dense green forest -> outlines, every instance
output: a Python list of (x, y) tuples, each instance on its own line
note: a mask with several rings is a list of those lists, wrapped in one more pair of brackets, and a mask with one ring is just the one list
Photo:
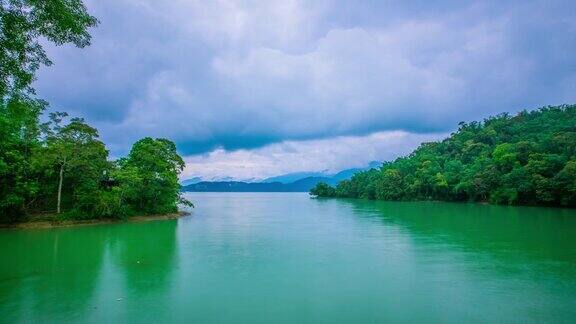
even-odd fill
[(137, 214), (151, 214), (176, 212), (178, 203), (190, 204), (179, 196), (178, 175), (184, 167), (184, 162), (177, 153), (174, 143), (165, 139), (144, 138), (134, 144), (128, 156), (115, 161), (110, 161), (104, 143), (99, 140), (98, 131), (79, 118), (68, 118), (68, 114), (54, 112), (45, 117), (44, 113), (48, 108), (48, 103), (38, 98), (32, 86), (38, 69), (52, 64), (42, 47), (42, 43), (48, 41), (57, 45), (68, 44), (83, 47), (90, 44), (89, 28), (97, 25), (98, 21), (88, 13), (80, 0), (51, 1), (25, 0), (0, 0), (0, 222), (15, 222), (24, 220), (30, 215), (48, 213), (64, 218), (122, 218)]
[(335, 188), (324, 183), (318, 184), (310, 193), (322, 197), (342, 197), (387, 200), (430, 200), (486, 202), (517, 205), (576, 206), (576, 104), (542, 108), (534, 111), (523, 111), (514, 116), (503, 114), (486, 119), (482, 122), (460, 123), (457, 131), (443, 141), (423, 144), (409, 155), (384, 164), (379, 168), (355, 174), (351, 179), (340, 182)]

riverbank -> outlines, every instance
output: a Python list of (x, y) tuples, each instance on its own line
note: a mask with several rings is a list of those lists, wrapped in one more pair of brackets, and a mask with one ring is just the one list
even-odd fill
[(49, 228), (68, 227), (87, 226), (122, 223), (131, 222), (143, 222), (161, 220), (171, 220), (190, 215), (192, 213), (185, 211), (181, 211), (177, 213), (166, 214), (144, 215), (130, 217), (124, 220), (116, 219), (101, 219), (79, 220), (49, 220), (49, 217), (43, 216), (45, 217), (37, 218), (33, 217), (26, 221), (13, 224), (0, 224), (0, 228), (15, 229), (40, 229)]

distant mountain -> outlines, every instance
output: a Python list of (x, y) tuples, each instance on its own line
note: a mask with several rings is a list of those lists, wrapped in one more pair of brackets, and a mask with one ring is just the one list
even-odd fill
[(264, 179), (264, 180), (260, 181), (264, 183), (269, 183), (278, 182), (286, 184), (294, 182), (305, 178), (312, 177), (324, 177), (328, 176), (328, 171), (323, 171), (321, 172), (298, 172), (285, 174)]
[(283, 175), (266, 179), (260, 182), (226, 181), (204, 181), (183, 185), (182, 191), (193, 192), (307, 192), (320, 182), (324, 182), (329, 184), (334, 185), (343, 180), (351, 178), (354, 173), (376, 167), (380, 166), (381, 162), (371, 162), (368, 168), (356, 168), (344, 170), (332, 175), (322, 172), (302, 172)]
[(331, 184), (335, 183), (332, 179), (319, 177), (309, 177), (287, 184), (279, 182), (265, 183), (264, 182), (254, 183), (234, 181), (210, 182), (201, 182), (182, 187), (182, 191), (189, 192), (307, 192), (319, 182), (327, 182)]
[(382, 162), (376, 161), (371, 161), (368, 165), (368, 167), (360, 168), (356, 168), (346, 169), (339, 172), (335, 174), (330, 172), (326, 170), (319, 172), (300, 172), (290, 173), (273, 177), (267, 178), (259, 182), (269, 183), (276, 182), (280, 182), (286, 184), (292, 183), (299, 180), (312, 177), (317, 178), (336, 178), (340, 180), (344, 180), (350, 178), (354, 174), (358, 172), (367, 170), (372, 168), (376, 168), (381, 166)]
[[(215, 177), (210, 179), (206, 179), (201, 177), (195, 177), (179, 181), (179, 182), (181, 186), (185, 186), (202, 182), (237, 182), (236, 178), (225, 176), (227, 177)], [(257, 179), (248, 179), (241, 181), (244, 182), (250, 183), (255, 182), (262, 182)]]
[(203, 181), (204, 180), (200, 177), (192, 177), (194, 178), (187, 179), (180, 181), (180, 185), (185, 186), (198, 183)]
[(298, 189), (290, 185), (279, 183), (281, 182), (267, 183), (253, 183), (234, 181), (224, 181), (220, 182), (202, 182), (186, 186), (182, 188), (182, 191), (195, 192), (282, 192), (307, 191), (303, 188)]

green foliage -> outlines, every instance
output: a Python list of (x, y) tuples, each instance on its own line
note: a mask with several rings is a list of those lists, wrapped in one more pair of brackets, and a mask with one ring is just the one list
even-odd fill
[[(67, 113), (51, 113), (49, 123), (38, 125), (37, 113), (31, 116), (19, 115), (18, 105), (5, 107), (4, 115), (17, 116), (8, 121), (1, 118), (3, 135), (11, 135), (2, 138), (13, 138), (14, 143), (1, 140), (0, 171), (2, 176), (0, 196), (2, 216), (0, 221), (11, 222), (22, 220), (27, 213), (57, 213), (60, 219), (124, 218), (137, 214), (159, 214), (176, 212), (178, 204), (193, 206), (190, 202), (180, 197), (178, 177), (184, 166), (184, 162), (178, 154), (174, 143), (166, 139), (145, 138), (135, 143), (128, 157), (113, 161), (108, 161), (108, 152), (99, 138), (98, 131), (78, 118), (72, 118), (66, 123)], [(19, 125), (13, 122), (20, 119)]]
[(60, 195), (64, 196), (64, 207), (73, 208), (77, 214), (90, 215), (98, 203), (98, 192), (104, 172), (110, 168), (110, 164), (107, 160), (108, 154), (104, 144), (98, 140), (99, 135), (97, 130), (85, 123), (83, 119), (72, 118), (67, 125), (61, 125), (62, 120), (66, 117), (67, 113), (52, 113), (50, 117), (50, 122), (43, 125), (44, 135), (43, 146), (37, 157), (36, 166), (40, 168), (42, 182), (52, 182), (44, 184), (42, 191), (44, 195), (49, 195), (47, 201), (53, 201), (49, 196), (56, 196), (56, 207), (58, 214), (60, 210)]
[(177, 154), (175, 144), (167, 139), (154, 139), (146, 137), (135, 143), (127, 158), (120, 163), (120, 168), (116, 173), (124, 191), (123, 199), (136, 210), (148, 214), (176, 212), (180, 187), (178, 180), (178, 175), (183, 169), (185, 165), (181, 157)]
[(26, 202), (30, 201), (38, 190), (38, 182), (32, 174), (32, 162), (34, 153), (39, 146), (39, 115), (46, 106), (45, 102), (24, 97), (16, 96), (6, 100), (0, 101), (0, 218), (9, 221), (16, 221), (21, 218), (26, 207)]
[(461, 123), (459, 129), (448, 138), (440, 142), (423, 144), (408, 156), (399, 158), (392, 162), (384, 163), (380, 169), (373, 169), (355, 174), (350, 180), (342, 181), (334, 189), (322, 183), (312, 190), (311, 194), (329, 197), (345, 197), (390, 200), (422, 200), (477, 201), (507, 204), (560, 206), (576, 207), (576, 105), (565, 105), (556, 107), (547, 107), (531, 112), (523, 111), (514, 117), (504, 114), (489, 118), (483, 122)]
[(323, 197), (332, 197), (336, 194), (334, 188), (323, 182), (320, 182), (312, 189), (310, 193), (313, 195)]
[(67, 43), (71, 43), (78, 47), (88, 46), (90, 42), (90, 36), (87, 29), (97, 24), (97, 20), (86, 12), (86, 8), (80, 0), (0, 0), (0, 95), (3, 99), (8, 94), (34, 93), (31, 84), (35, 77), (36, 71), (43, 65), (52, 65), (38, 38), (43, 37), (53, 43), (60, 45)]
[(83, 47), (89, 44), (90, 38), (87, 29), (97, 24), (97, 20), (88, 14), (81, 0), (0, 0), (0, 221), (16, 221), (21, 220), (30, 206), (36, 203), (42, 184), (34, 168), (36, 157), (41, 156), (42, 146), (40, 135), (39, 116), (47, 106), (46, 102), (33, 98), (34, 90), (31, 86), (37, 71), (42, 65), (51, 65), (39, 39), (43, 38), (58, 45), (71, 43), (78, 47)]

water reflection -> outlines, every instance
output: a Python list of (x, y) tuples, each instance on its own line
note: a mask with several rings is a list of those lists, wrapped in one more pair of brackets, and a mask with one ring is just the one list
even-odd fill
[[(101, 233), (107, 229), (101, 228), (69, 230), (69, 229), (28, 231), (14, 231), (2, 233), (2, 240), (6, 244), (0, 244), (0, 259), (2, 263), (0, 270), (0, 311), (8, 322), (28, 322), (34, 319), (57, 320), (58, 316), (67, 316), (89, 308), (96, 286), (102, 263), (102, 257), (106, 244), (106, 236)], [(69, 299), (71, 293), (75, 297)]]
[(446, 244), (456, 249), (489, 253), (493, 255), (508, 258), (534, 258), (546, 261), (564, 263), (576, 266), (576, 211), (568, 209), (496, 206), (492, 205), (429, 202), (377, 202), (350, 199), (337, 201), (341, 205), (351, 209), (359, 217), (372, 221), (379, 221), (390, 226), (397, 226), (411, 233), (412, 239)]
[[(404, 202), (400, 203), (353, 200), (338, 200), (331, 202), (321, 202), (321, 204), (335, 204), (353, 214), (362, 225), (372, 229), (377, 223), (383, 238), (394, 231), (395, 243), (400, 237), (411, 242), (400, 247), (401, 252), (410, 255), (408, 259), (394, 259), (394, 266), (401, 269), (417, 270), (408, 280), (416, 286), (426, 288), (421, 293), (428, 297), (412, 296), (413, 303), (435, 305), (426, 313), (435, 315), (438, 320), (449, 318), (467, 318), (477, 320), (481, 318), (486, 321), (511, 321), (520, 319), (541, 322), (569, 322), (576, 317), (576, 217), (575, 210), (525, 207), (509, 207), (473, 204), (455, 204), (431, 202), (422, 203)], [(448, 313), (442, 313), (442, 309), (448, 309)], [(419, 290), (411, 287), (412, 293)], [(388, 252), (383, 257), (393, 255)]]
[[(135, 226), (124, 226), (116, 231), (110, 241), (109, 255), (112, 262), (121, 273), (122, 289), (116, 296), (109, 296), (118, 301), (117, 306), (130, 309), (138, 309), (140, 316), (150, 322), (155, 322), (155, 316), (169, 311), (171, 300), (168, 296), (177, 270), (175, 262), (177, 253), (176, 236), (177, 221), (159, 221)], [(120, 319), (112, 317), (112, 320), (118, 321)], [(111, 289), (118, 288), (112, 285)]]
[[(110, 315), (109, 311), (115, 308), (133, 307), (138, 303), (147, 303), (152, 304), (151, 300), (169, 289), (176, 248), (176, 221), (135, 224), (127, 224), (41, 230), (17, 231), (4, 231), (0, 233), (0, 240), (7, 244), (0, 244), (0, 259), (2, 263), (0, 270), (0, 313), (5, 316), (1, 321), (14, 322), (29, 322), (34, 320), (61, 321), (81, 321), (91, 317), (95, 319), (106, 319)], [(162, 299), (154, 300), (154, 305), (161, 306)], [(123, 285), (118, 285), (118, 281), (124, 281)]]

